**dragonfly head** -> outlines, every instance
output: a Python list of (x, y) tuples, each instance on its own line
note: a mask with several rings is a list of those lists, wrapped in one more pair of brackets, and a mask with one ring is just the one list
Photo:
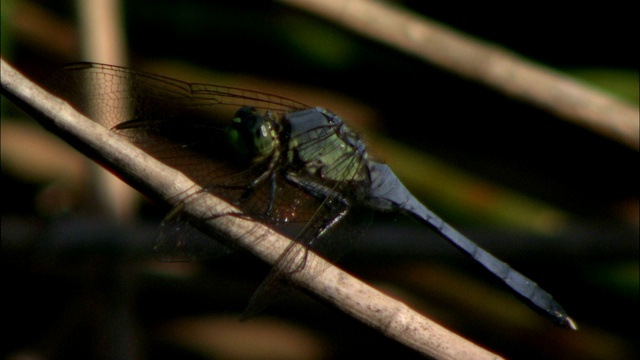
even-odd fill
[(241, 155), (252, 159), (258, 161), (272, 154), (275, 148), (277, 140), (277, 134), (272, 123), (268, 120), (254, 108), (250, 107), (244, 107), (237, 111), (230, 125), (226, 126), (226, 132), (228, 140), (237, 153)]

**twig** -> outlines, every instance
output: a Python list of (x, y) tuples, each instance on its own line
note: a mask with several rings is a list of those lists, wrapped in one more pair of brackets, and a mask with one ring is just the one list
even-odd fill
[(640, 113), (637, 107), (633, 107), (565, 75), (490, 43), (473, 38), (428, 19), (381, 2), (364, 0), (282, 0), (288, 3), (326, 18), (347, 28), (425, 60), (452, 72), (484, 84), (515, 98), (532, 104), (625, 145), (637, 150), (640, 146)]
[[(123, 138), (88, 119), (60, 99), (56, 98), (25, 78), (1, 59), (2, 92), (36, 119), (44, 126), (60, 136), (89, 157), (115, 171), (128, 182), (147, 194), (165, 199), (169, 203), (177, 201), (178, 194), (198, 187), (183, 174), (154, 159)], [(495, 355), (462, 338), (412, 310), (402, 303), (390, 298), (333, 266), (326, 266), (327, 270), (315, 276), (304, 270), (296, 273), (292, 279), (295, 284), (306, 288), (363, 322), (379, 330), (386, 335), (426, 355), (439, 359), (497, 359)], [(239, 211), (227, 203), (203, 191), (203, 194), (186, 203), (183, 210), (195, 217), (206, 220), (205, 225), (216, 233), (222, 232), (263, 260), (273, 264), (285, 248), (290, 244), (290, 240), (274, 232), (261, 224), (234, 216), (222, 216), (211, 219), (211, 213), (222, 214)], [(321, 263), (326, 261), (310, 253), (308, 261)]]

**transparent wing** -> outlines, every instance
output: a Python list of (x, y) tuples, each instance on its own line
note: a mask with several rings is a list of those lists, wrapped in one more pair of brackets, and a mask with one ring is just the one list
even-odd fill
[(189, 83), (150, 73), (133, 71), (127, 68), (104, 64), (92, 63), (76, 63), (61, 68), (50, 77), (48, 84), (55, 93), (66, 99), (72, 99), (81, 112), (88, 113), (89, 117), (102, 123), (110, 128), (130, 119), (151, 117), (155, 119), (175, 117), (177, 111), (188, 109), (193, 112), (200, 111), (221, 115), (225, 119), (231, 119), (223, 115), (233, 114), (241, 106), (251, 106), (260, 109), (268, 109), (274, 112), (283, 113), (308, 108), (308, 106), (289, 99), (256, 91), (207, 84)]
[[(274, 172), (274, 176), (256, 185), (253, 181), (269, 170), (267, 162), (252, 163), (239, 159), (229, 147), (223, 130), (240, 107), (249, 106), (268, 111), (274, 119), (308, 108), (305, 104), (277, 96), (249, 90), (205, 84), (189, 83), (154, 74), (134, 71), (123, 67), (93, 63), (76, 63), (58, 70), (49, 80), (49, 85), (55, 94), (70, 101), (76, 108), (104, 126), (114, 129), (155, 157), (186, 174), (205, 189), (240, 207), (246, 215), (280, 229), (300, 242), (327, 253), (334, 258), (341, 253), (330, 239), (325, 242), (314, 242), (320, 228), (329, 227), (326, 218), (342, 213), (347, 204), (337, 202), (328, 195), (309, 193), (309, 186), (316, 186), (310, 182), (295, 184), (281, 176), (281, 172)], [(186, 218), (178, 214), (168, 217), (163, 221), (156, 245), (163, 253), (163, 259), (174, 248), (176, 253), (175, 260), (198, 258), (195, 254), (189, 255), (192, 247), (181, 233), (190, 231)], [(326, 125), (323, 136), (304, 142), (303, 147), (315, 149), (306, 153), (313, 155), (339, 145), (325, 141), (340, 129), (333, 125)], [(280, 268), (285, 272), (300, 265), (292, 263), (290, 258), (283, 255)], [(341, 179), (334, 175), (332, 187), (335, 194), (343, 191)], [(181, 201), (188, 201), (197, 192), (189, 191), (181, 195)], [(336, 167), (354, 159), (336, 159)]]
[[(265, 171), (266, 163), (253, 164), (238, 158), (229, 146), (224, 129), (241, 106), (251, 106), (261, 109), (268, 109), (274, 117), (304, 108), (304, 104), (284, 98), (255, 91), (214, 85), (189, 83), (150, 73), (140, 72), (117, 66), (93, 63), (76, 63), (61, 68), (48, 79), (48, 86), (55, 94), (67, 100), (77, 109), (95, 121), (129, 138), (132, 142), (163, 162), (183, 172), (202, 187), (232, 203), (237, 203), (253, 180)], [(201, 233), (190, 225), (194, 221), (175, 211), (162, 222), (155, 247), (163, 260), (175, 260), (198, 259), (211, 252), (201, 250), (208, 249)], [(263, 185), (255, 190), (251, 199), (244, 203), (247, 214), (264, 215), (263, 209), (269, 196)], [(260, 216), (263, 221), (281, 222), (292, 217), (281, 208), (270, 217)], [(194, 189), (179, 195), (179, 201), (187, 201), (198, 194)]]

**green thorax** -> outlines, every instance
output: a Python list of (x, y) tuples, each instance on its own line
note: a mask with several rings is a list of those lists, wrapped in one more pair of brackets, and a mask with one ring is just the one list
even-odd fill
[(286, 147), (287, 151), (286, 159), (289, 163), (301, 166), (308, 175), (327, 181), (368, 181), (367, 163), (367, 157), (364, 145), (357, 135), (352, 131), (334, 114), (325, 109), (317, 108), (311, 108), (285, 115), (288, 140)]

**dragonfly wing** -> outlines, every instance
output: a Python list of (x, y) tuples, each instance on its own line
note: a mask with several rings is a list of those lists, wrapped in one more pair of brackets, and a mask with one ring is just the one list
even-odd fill
[(68, 65), (55, 72), (47, 81), (49, 88), (56, 94), (69, 101), (87, 116), (109, 128), (135, 118), (142, 118), (150, 120), (176, 118), (185, 109), (213, 114), (218, 114), (217, 118), (228, 120), (241, 106), (250, 106), (275, 112), (282, 113), (303, 109), (309, 106), (286, 98), (250, 90), (215, 85), (186, 82), (150, 73), (135, 71), (127, 68), (111, 65), (85, 62)]
[[(248, 164), (235, 158), (223, 130), (239, 107), (248, 105), (260, 108), (269, 108), (274, 114), (301, 109), (304, 105), (284, 98), (253, 91), (213, 85), (189, 83), (154, 74), (134, 71), (123, 67), (93, 63), (78, 63), (64, 67), (53, 74), (48, 80), (48, 87), (56, 94), (70, 102), (74, 107), (95, 121), (123, 135), (154, 157), (183, 172), (203, 188), (232, 202), (240, 198), (242, 191), (238, 189), (250, 183), (265, 168), (260, 164)], [(226, 253), (228, 249), (207, 237), (194, 226), (197, 222), (179, 211), (179, 205), (162, 221), (155, 244), (156, 255), (163, 261), (186, 261), (202, 259)], [(178, 196), (176, 202), (187, 201), (200, 193), (195, 187)]]
[[(255, 91), (205, 84), (189, 83), (149, 73), (139, 72), (116, 66), (92, 63), (77, 63), (59, 70), (48, 80), (53, 92), (68, 100), (79, 110), (97, 122), (120, 133), (153, 156), (186, 174), (208, 192), (215, 194), (240, 207), (245, 215), (274, 227), (293, 236), (303, 248), (292, 246), (282, 254), (264, 288), (308, 265), (305, 256), (308, 247), (314, 250), (323, 250), (329, 257), (336, 258), (343, 252), (335, 249), (347, 247), (332, 237), (315, 242), (321, 234), (339, 223), (340, 214), (345, 214), (347, 203), (328, 194), (339, 194), (345, 176), (340, 177), (341, 167), (332, 167), (331, 179), (335, 185), (323, 194), (309, 190), (310, 182), (295, 182), (270, 167), (267, 161), (255, 162), (238, 159), (226, 140), (223, 129), (233, 117), (238, 108), (247, 106), (263, 109), (274, 119), (281, 119), (287, 114), (299, 112), (309, 107), (292, 100)], [(198, 247), (210, 248), (206, 241), (178, 206), (162, 223), (156, 246), (160, 256), (167, 260), (189, 260), (201, 258), (202, 251)], [(341, 121), (327, 126), (326, 119), (337, 119), (320, 110), (326, 131), (315, 134), (313, 129), (298, 130), (298, 135), (314, 133), (312, 138), (304, 137), (305, 156), (314, 156), (328, 149), (336, 155), (336, 127)], [(178, 201), (186, 202), (200, 193), (195, 188), (179, 195)], [(269, 179), (255, 185), (254, 180), (260, 178)], [(324, 269), (314, 269), (312, 273), (319, 273)], [(336, 160), (338, 165), (348, 162)], [(223, 216), (227, 214), (213, 214), (210, 216)], [(330, 138), (329, 147), (324, 143)]]
[(223, 245), (223, 241), (217, 241), (218, 237), (213, 237), (200, 231), (196, 226), (197, 221), (187, 217), (186, 213), (181, 211), (181, 205), (177, 205), (165, 218), (162, 222), (158, 231), (154, 245), (154, 251), (157, 258), (162, 261), (167, 262), (200, 261), (226, 255), (232, 252), (232, 248)]
[[(313, 214), (306, 223), (298, 223), (291, 234), (295, 234), (291, 243), (279, 257), (264, 280), (254, 294), (243, 314), (243, 318), (247, 318), (256, 314), (287, 294), (292, 289), (289, 279), (304, 270), (305, 277), (312, 279), (320, 275), (326, 270), (330, 263), (337, 260), (350, 249), (356, 236), (357, 230), (351, 231), (351, 225), (343, 224), (353, 219), (344, 219), (350, 210), (347, 204), (341, 204), (332, 206), (318, 206)], [(328, 260), (323, 262), (313, 261), (309, 255), (310, 251)], [(334, 231), (339, 227), (345, 227), (344, 231)], [(355, 230), (363, 227), (354, 227)]]

